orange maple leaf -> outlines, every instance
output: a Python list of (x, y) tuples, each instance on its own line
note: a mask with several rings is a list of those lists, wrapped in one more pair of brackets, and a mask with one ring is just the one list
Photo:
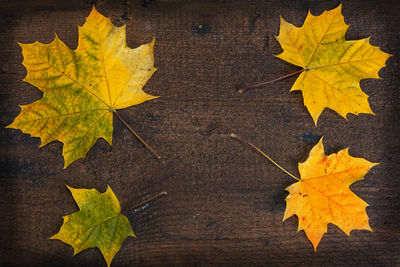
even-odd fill
[(372, 231), (369, 225), (369, 219), (366, 212), (366, 207), (369, 205), (352, 192), (349, 187), (353, 183), (361, 179), (370, 171), (368, 170), (379, 163), (372, 163), (362, 158), (356, 158), (349, 155), (348, 148), (342, 150), (337, 153), (326, 156), (324, 150), (321, 138), (317, 145), (310, 151), (309, 158), (304, 162), (299, 164), (299, 170), (301, 177), (298, 182), (286, 188), (289, 193), (286, 199), (287, 206), (284, 216), (283, 221), (296, 214), (298, 218), (298, 230), (304, 230), (308, 238), (313, 245), (315, 251), (322, 237), (327, 231), (327, 225), (331, 223), (335, 224), (349, 236), (352, 230), (367, 230)]
[(366, 211), (368, 204), (352, 192), (349, 187), (353, 183), (363, 178), (373, 166), (380, 164), (378, 163), (372, 163), (362, 158), (356, 158), (349, 155), (348, 148), (342, 150), (337, 153), (326, 156), (322, 142), (322, 137), (318, 143), (310, 152), (309, 158), (304, 162), (299, 164), (300, 179), (295, 176), (286, 170), (256, 146), (249, 141), (233, 133), (230, 136), (247, 144), (259, 152), (284, 172), (298, 181), (285, 189), (290, 192), (286, 199), (287, 204), (284, 216), (283, 221), (292, 216), (297, 215), (299, 219), (298, 231), (304, 230), (308, 238), (313, 245), (315, 251), (322, 237), (327, 231), (327, 225), (331, 223), (335, 224), (349, 236), (352, 230), (367, 230), (372, 231)]

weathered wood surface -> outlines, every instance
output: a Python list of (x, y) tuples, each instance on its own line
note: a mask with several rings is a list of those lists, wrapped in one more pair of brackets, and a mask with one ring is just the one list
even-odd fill
[[(303, 21), (309, 8), (315, 14), (336, 7), (340, 1), (119, 1), (97, 1), (96, 8), (118, 25), (127, 24), (127, 42), (130, 47), (135, 47), (156, 37), (155, 58), (158, 70), (145, 87), (146, 91), (161, 98), (121, 111), (121, 115), (164, 157), (162, 161), (155, 160), (151, 155), (117, 119), (114, 123), (114, 142), (112, 148), (103, 140), (98, 141), (84, 160), (79, 160), (64, 170), (60, 143), (54, 142), (40, 149), (38, 140), (13, 129), (4, 129), (19, 112), (18, 104), (28, 104), (40, 98), (42, 94), (32, 86), (21, 81), (26, 72), (22, 64), (21, 50), (17, 43), (51, 42), (56, 32), (69, 47), (76, 48), (78, 35), (76, 24), (81, 25), (90, 11), (91, 1), (69, 1), (40, 0), (34, 1), (0, 1), (1, 102), (0, 106), (1, 174), (1, 266), (92, 266), (105, 265), (97, 249), (86, 250), (72, 258), (72, 247), (47, 238), (57, 232), (62, 223), (61, 216), (74, 212), (77, 208), (65, 184), (81, 188), (96, 188), (104, 192), (107, 184), (111, 186), (125, 208), (161, 191), (168, 191), (168, 196), (157, 199), (142, 209), (128, 214), (138, 239), (126, 239), (112, 266), (149, 266), (284, 265), (400, 265), (400, 142), (399, 79), (400, 7), (398, 1), (343, 1), (343, 11), (346, 22), (351, 24), (346, 39), (359, 39), (371, 35), (371, 43), (394, 55), (380, 73), (383, 79), (361, 81), (362, 88), (370, 97), (370, 104), (376, 115), (349, 116), (347, 121), (334, 112), (325, 110), (316, 128), (302, 103), (301, 93), (288, 93), (295, 77), (240, 95), (236, 89), (253, 82), (272, 79), (296, 71), (295, 67), (272, 56), (282, 51), (273, 36), (278, 34), (280, 15), (299, 26)], [(350, 238), (332, 224), (315, 254), (303, 231), (297, 233), (297, 217), (282, 223), (285, 206), (286, 187), (295, 181), (250, 148), (226, 136), (231, 130), (251, 140), (291, 172), (297, 173), (297, 162), (306, 158), (309, 150), (322, 135), (328, 153), (350, 146), (350, 154), (380, 163), (363, 180), (350, 187), (371, 206), (366, 209), (374, 232), (353, 231)]]

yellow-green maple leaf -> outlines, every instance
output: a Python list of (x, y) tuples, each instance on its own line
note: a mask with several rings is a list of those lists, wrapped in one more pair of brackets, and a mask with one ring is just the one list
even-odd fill
[(142, 88), (155, 71), (153, 49), (154, 41), (131, 50), (126, 43), (126, 32), (125, 25), (121, 27), (115, 27), (110, 20), (102, 15), (93, 8), (84, 25), (79, 27), (79, 43), (76, 50), (69, 49), (56, 35), (54, 41), (48, 44), (36, 42), (32, 44), (20, 44), (24, 58), (23, 64), (27, 70), (27, 74), (24, 80), (43, 91), (43, 98), (31, 104), (21, 106), (21, 112), (8, 127), (18, 129), (35, 137), (41, 137), (41, 147), (55, 140), (63, 142), (64, 168), (79, 158), (84, 158), (89, 149), (94, 145), (98, 138), (104, 138), (111, 146), (113, 129), (113, 114), (116, 110), (125, 108), (142, 103), (155, 97), (145, 93)]
[(372, 46), (369, 42), (369, 38), (347, 42), (344, 37), (348, 27), (341, 12), (341, 5), (335, 9), (325, 12), (319, 16), (314, 16), (309, 12), (302, 27), (297, 27), (281, 18), (280, 35), (276, 37), (283, 50), (277, 57), (304, 69), (292, 87), (290, 91), (299, 90), (303, 92), (304, 103), (316, 124), (319, 116), (325, 108), (330, 108), (345, 118), (348, 113), (366, 113), (373, 114), (368, 102), (368, 95), (361, 90), (359, 83), (361, 79), (372, 78), (379, 78), (378, 72), (385, 64), (390, 55), (381, 51), (378, 47)]
[(74, 255), (86, 249), (95, 247), (99, 248), (109, 266), (125, 239), (130, 236), (135, 237), (131, 225), (126, 217), (122, 215), (120, 205), (118, 200), (109, 185), (105, 193), (101, 193), (94, 189), (75, 189), (67, 186), (76, 202), (80, 210), (72, 214), (63, 217), (64, 221), (60, 231), (49, 239), (57, 239), (67, 244), (71, 245), (74, 249)]
[(310, 152), (308, 159), (304, 162), (299, 164), (299, 170), (301, 178), (298, 182), (293, 184), (286, 189), (289, 193), (286, 199), (287, 204), (283, 220), (297, 214), (298, 219), (298, 230), (304, 230), (308, 238), (312, 243), (315, 251), (322, 237), (327, 231), (327, 225), (331, 223), (335, 224), (349, 236), (351, 231), (356, 229), (361, 230), (363, 229), (372, 231), (369, 225), (369, 219), (366, 212), (366, 207), (369, 205), (352, 192), (349, 187), (353, 183), (363, 178), (373, 166), (377, 165), (377, 163), (372, 163), (362, 158), (357, 158), (353, 157), (348, 154), (348, 149), (344, 149), (336, 153), (326, 156), (324, 150), (322, 139), (319, 142)]

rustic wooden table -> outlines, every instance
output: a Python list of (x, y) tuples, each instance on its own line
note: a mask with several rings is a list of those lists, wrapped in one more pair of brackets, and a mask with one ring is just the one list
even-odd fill
[[(78, 209), (64, 184), (79, 188), (96, 188), (102, 192), (109, 184), (125, 209), (161, 191), (168, 191), (168, 195), (128, 214), (137, 237), (127, 239), (113, 261), (113, 266), (163, 266), (358, 265), (391, 266), (400, 265), (400, 144), (399, 75), (400, 33), (399, 1), (343, 1), (343, 13), (350, 26), (346, 39), (360, 39), (371, 35), (371, 43), (394, 55), (380, 72), (382, 80), (369, 79), (360, 82), (376, 115), (349, 115), (347, 121), (331, 110), (324, 111), (316, 128), (303, 103), (301, 93), (288, 93), (296, 77), (241, 94), (236, 93), (238, 88), (256, 81), (268, 80), (293, 72), (298, 68), (272, 56), (282, 51), (273, 36), (278, 34), (280, 14), (288, 21), (300, 26), (309, 8), (315, 14), (336, 7), (341, 1), (127, 1), (96, 1), (96, 8), (118, 25), (127, 24), (127, 43), (132, 48), (156, 38), (155, 59), (158, 70), (145, 87), (146, 91), (161, 98), (121, 111), (122, 116), (164, 157), (162, 161), (155, 160), (118, 119), (114, 121), (113, 147), (100, 139), (85, 157), (63, 170), (62, 143), (54, 142), (39, 149), (39, 140), (12, 129), (4, 129), (20, 112), (18, 105), (30, 103), (40, 98), (42, 94), (32, 86), (21, 81), (27, 72), (22, 65), (21, 50), (17, 43), (51, 42), (55, 33), (70, 47), (76, 48), (78, 35), (77, 24), (81, 25), (90, 11), (92, 0), (0, 1), (1, 102), (0, 106), (1, 174), (1, 266), (96, 266), (106, 265), (98, 249), (90, 249), (72, 257), (72, 247), (48, 238), (59, 230), (64, 216)], [(297, 217), (282, 222), (287, 192), (283, 189), (295, 181), (249, 147), (227, 137), (231, 130), (251, 140), (291, 172), (298, 174), (297, 163), (306, 159), (308, 152), (323, 134), (328, 154), (350, 146), (351, 155), (381, 163), (362, 180), (351, 186), (352, 190), (369, 204), (367, 211), (374, 232), (353, 231), (350, 238), (335, 226), (330, 224), (316, 254), (303, 232), (297, 232)]]

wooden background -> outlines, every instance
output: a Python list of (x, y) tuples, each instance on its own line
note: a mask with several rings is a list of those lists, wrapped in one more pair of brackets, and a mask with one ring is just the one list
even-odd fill
[[(128, 214), (137, 237), (127, 239), (113, 261), (113, 266), (163, 266), (360, 265), (389, 266), (400, 265), (400, 141), (399, 79), (400, 29), (400, 5), (398, 1), (343, 1), (343, 13), (350, 26), (346, 39), (359, 39), (371, 35), (371, 43), (394, 55), (380, 72), (382, 80), (364, 79), (360, 85), (368, 95), (371, 106), (376, 115), (349, 115), (347, 121), (331, 110), (324, 111), (316, 128), (303, 103), (301, 93), (288, 93), (296, 76), (240, 95), (236, 89), (254, 82), (269, 80), (296, 71), (296, 67), (274, 57), (281, 50), (273, 35), (278, 35), (280, 15), (300, 27), (309, 8), (317, 16), (324, 10), (335, 8), (341, 1), (127, 1), (96, 1), (96, 8), (117, 25), (127, 24), (127, 42), (130, 47), (135, 47), (156, 37), (155, 60), (158, 70), (145, 87), (145, 92), (163, 97), (119, 112), (139, 134), (163, 156), (163, 161), (156, 160), (118, 120), (114, 120), (113, 147), (100, 139), (83, 159), (63, 170), (62, 143), (54, 142), (39, 149), (39, 140), (12, 129), (4, 129), (19, 113), (19, 104), (28, 104), (40, 98), (42, 94), (32, 86), (21, 81), (27, 72), (22, 65), (21, 49), (16, 43), (51, 42), (55, 33), (71, 48), (77, 47), (77, 24), (82, 25), (91, 8), (92, 1), (71, 0), (67, 1), (38, 0), (34, 1), (0, 1), (1, 102), (0, 106), (1, 170), (1, 266), (104, 266), (105, 262), (97, 249), (90, 249), (72, 257), (73, 249), (57, 240), (48, 240), (62, 225), (62, 216), (78, 210), (66, 186), (104, 190), (109, 184), (125, 209), (161, 191), (168, 191), (168, 195)], [(297, 216), (282, 222), (287, 192), (283, 189), (295, 181), (247, 146), (226, 136), (231, 130), (251, 140), (291, 172), (297, 175), (297, 163), (306, 159), (309, 151), (323, 134), (327, 152), (332, 153), (349, 146), (351, 155), (381, 163), (362, 180), (351, 186), (352, 190), (369, 204), (367, 211), (374, 232), (353, 231), (350, 238), (335, 226), (330, 224), (316, 254), (303, 232), (297, 232)]]

